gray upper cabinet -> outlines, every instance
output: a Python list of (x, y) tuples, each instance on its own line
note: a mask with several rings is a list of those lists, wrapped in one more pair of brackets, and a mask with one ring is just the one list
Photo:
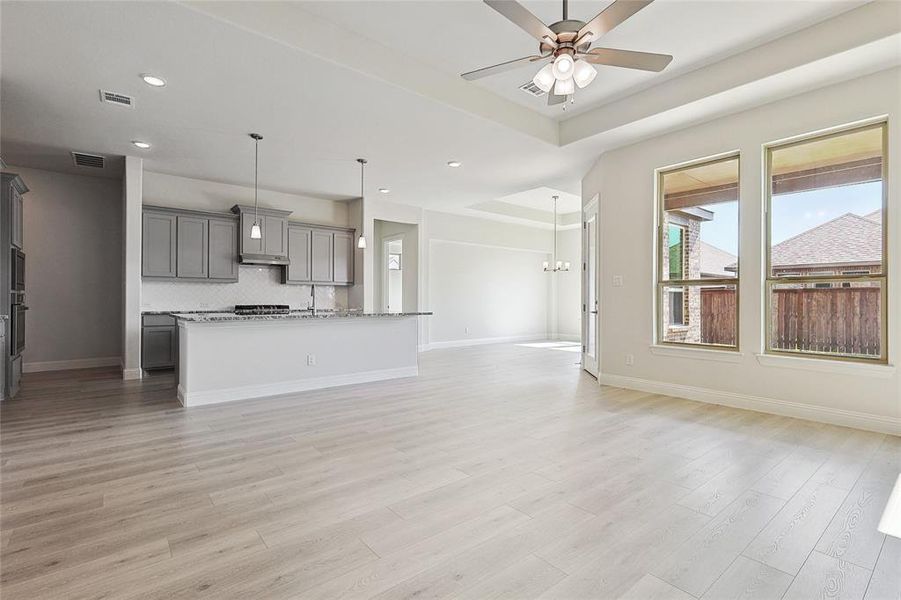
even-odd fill
[(334, 279), (333, 251), (334, 235), (333, 231), (317, 230), (312, 230), (312, 280), (316, 283), (332, 283)]
[(23, 196), (19, 192), (14, 183), (11, 183), (11, 240), (10, 238), (11, 245), (21, 250), (24, 248), (24, 219)]
[(265, 227), (265, 217), (255, 219), (254, 213), (243, 212), (240, 216), (241, 230), (241, 237), (240, 252), (243, 254), (256, 254), (260, 255), (264, 254), (263, 249), (263, 238), (255, 239), (250, 236), (252, 226), (255, 221), (259, 223), (262, 232)]
[[(291, 212), (267, 208), (256, 209), (252, 206), (234, 205), (232, 211), (240, 216), (240, 241), (239, 248), (240, 262), (244, 264), (287, 264), (288, 258), (288, 217)], [(254, 221), (259, 224), (261, 231), (261, 239), (253, 239), (250, 234)]]
[(147, 211), (143, 213), (142, 254), (142, 276), (147, 277), (176, 277), (176, 258), (177, 218), (175, 214)]
[(181, 279), (199, 282), (222, 282), (238, 280), (238, 220), (227, 215), (219, 215), (197, 211), (152, 207), (147, 207), (143, 214), (143, 235), (142, 276), (149, 278)]
[(237, 258), (238, 254), (237, 223), (234, 219), (220, 219), (210, 218), (209, 223), (209, 248), (208, 271), (210, 280), (233, 281), (238, 281), (238, 267)]
[(312, 281), (312, 230), (306, 227), (288, 226), (288, 255), (290, 263), (285, 269), (283, 283), (308, 283)]
[(354, 252), (353, 248), (354, 232), (350, 230), (343, 230), (299, 224), (290, 224), (288, 228), (288, 255), (291, 263), (285, 268), (282, 281), (289, 284), (306, 283), (344, 285), (352, 285), (354, 274)]
[(337, 284), (348, 284), (353, 283), (354, 275), (354, 263), (353, 232), (334, 232), (333, 269), (333, 281)]
[(207, 278), (209, 274), (209, 219), (199, 217), (178, 215), (177, 220), (177, 277), (184, 278)]
[(288, 226), (286, 217), (280, 217), (266, 216), (261, 218), (264, 222), (264, 233), (263, 237), (264, 247), (264, 254), (271, 256), (288, 256)]

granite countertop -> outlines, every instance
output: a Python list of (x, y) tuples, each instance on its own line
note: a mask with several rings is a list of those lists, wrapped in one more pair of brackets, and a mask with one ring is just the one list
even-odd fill
[(379, 313), (356, 311), (330, 310), (318, 310), (315, 314), (308, 310), (293, 310), (288, 314), (239, 315), (229, 312), (170, 312), (157, 314), (170, 314), (177, 319), (186, 322), (206, 322), (257, 321), (269, 321), (342, 318), (394, 318), (414, 316), (432, 316), (432, 312)]

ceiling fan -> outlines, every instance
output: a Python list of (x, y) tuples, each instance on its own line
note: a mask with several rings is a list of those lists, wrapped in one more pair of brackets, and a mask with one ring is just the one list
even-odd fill
[(539, 41), (539, 53), (462, 74), (463, 79), (474, 80), (510, 70), (532, 63), (548, 63), (534, 76), (533, 83), (548, 94), (548, 105), (562, 104), (574, 94), (576, 86), (582, 89), (592, 82), (597, 73), (593, 65), (597, 64), (656, 72), (662, 71), (674, 58), (670, 55), (606, 48), (590, 48), (591, 44), (652, 2), (654, 0), (615, 0), (587, 23), (568, 19), (568, 0), (563, 0), (563, 19), (548, 26), (522, 5), (514, 0), (482, 0), (488, 5)]

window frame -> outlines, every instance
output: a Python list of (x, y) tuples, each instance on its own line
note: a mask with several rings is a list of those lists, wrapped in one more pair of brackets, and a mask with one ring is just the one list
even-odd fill
[[(741, 258), (742, 254), (741, 233), (741, 218), (742, 208), (741, 197), (742, 163), (740, 150), (736, 149), (725, 152), (655, 169), (655, 229), (656, 233), (654, 302), (655, 308), (654, 344), (660, 346), (740, 353), (741, 343), (740, 300)], [(664, 247), (664, 229), (667, 223), (665, 216), (664, 177), (670, 174), (692, 169), (700, 166), (736, 160), (738, 198), (736, 239), (737, 245), (736, 276), (731, 278), (708, 278), (672, 280), (664, 278), (663, 254), (670, 249)], [(735, 288), (735, 340), (734, 345), (669, 341), (665, 339), (666, 328), (670, 326), (664, 312), (664, 298), (667, 287), (683, 287), (683, 297), (687, 300), (689, 288), (696, 287), (717, 286), (720, 285)], [(683, 321), (689, 324), (690, 320), (687, 315), (683, 315)]]
[[(889, 134), (887, 118), (882, 117), (837, 127), (824, 131), (809, 133), (786, 140), (767, 143), (762, 146), (763, 154), (764, 225), (765, 233), (764, 248), (763, 325), (764, 333), (762, 354), (766, 355), (868, 364), (888, 364), (889, 352), (888, 319), (889, 251), (888, 240)], [(822, 140), (879, 127), (882, 131), (882, 261), (880, 274), (833, 274), (826, 276), (798, 275), (788, 276), (772, 274), (772, 205), (773, 199), (771, 174), (774, 151), (805, 144), (815, 140)], [(811, 351), (798, 351), (772, 348), (772, 309), (773, 287), (794, 283), (808, 284), (827, 283), (840, 285), (845, 282), (880, 282), (880, 345), (881, 353), (879, 357), (869, 358)]]

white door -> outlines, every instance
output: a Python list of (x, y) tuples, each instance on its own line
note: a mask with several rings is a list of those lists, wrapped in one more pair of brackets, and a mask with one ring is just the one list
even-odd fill
[(596, 198), (583, 209), (582, 272), (582, 339), (583, 343), (582, 352), (582, 368), (597, 378), (599, 369), (598, 350), (599, 317), (598, 308), (599, 283), (598, 252), (598, 203)]

